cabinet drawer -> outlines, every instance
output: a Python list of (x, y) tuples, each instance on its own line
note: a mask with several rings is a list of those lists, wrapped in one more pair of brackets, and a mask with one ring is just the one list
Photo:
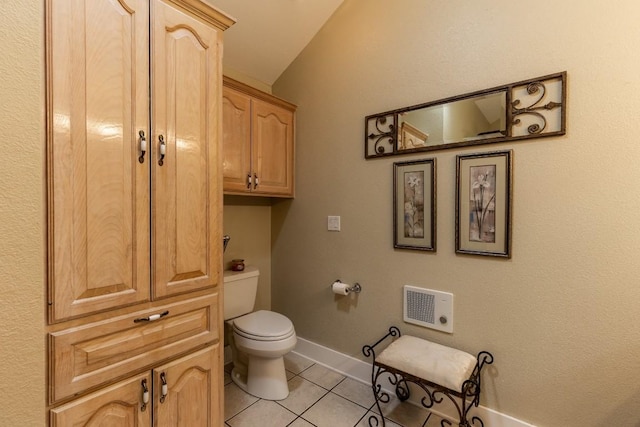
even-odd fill
[[(165, 305), (103, 320), (49, 334), (49, 344), (50, 350), (49, 371), (52, 403), (77, 395), (86, 390), (108, 383), (195, 348), (218, 340), (218, 294), (213, 294)], [(156, 320), (140, 320), (163, 313), (167, 313)]]

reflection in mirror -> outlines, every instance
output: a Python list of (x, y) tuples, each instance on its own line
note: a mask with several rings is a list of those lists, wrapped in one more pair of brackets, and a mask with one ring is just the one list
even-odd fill
[(565, 134), (566, 72), (556, 74), (428, 103), (365, 117), (366, 134), (365, 139), (365, 157), (368, 158), (456, 147)]
[(430, 146), (434, 146), (462, 141), (467, 141), (504, 136), (506, 123), (506, 92), (498, 92), (419, 109), (398, 113), (398, 121), (397, 150), (405, 150)]

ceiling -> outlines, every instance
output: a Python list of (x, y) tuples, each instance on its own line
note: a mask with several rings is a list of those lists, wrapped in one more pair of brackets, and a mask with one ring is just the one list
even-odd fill
[(237, 23), (227, 30), (224, 35), (224, 66), (267, 85), (271, 86), (314, 36), (344, 0), (207, 0), (210, 4), (236, 19)]

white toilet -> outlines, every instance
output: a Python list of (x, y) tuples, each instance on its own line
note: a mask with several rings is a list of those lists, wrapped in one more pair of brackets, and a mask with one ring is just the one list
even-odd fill
[(263, 310), (252, 312), (255, 302), (259, 273), (256, 267), (247, 266), (243, 272), (224, 271), (224, 319), (232, 328), (231, 347), (234, 367), (231, 376), (234, 383), (247, 392), (257, 397), (269, 400), (281, 400), (287, 397), (289, 393), (283, 357), (295, 347), (297, 341), (293, 324), (287, 317), (274, 312)]

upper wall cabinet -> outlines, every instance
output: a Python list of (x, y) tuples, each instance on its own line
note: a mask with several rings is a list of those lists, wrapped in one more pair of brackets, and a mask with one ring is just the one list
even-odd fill
[(278, 197), (294, 197), (294, 139), (295, 105), (245, 85), (230, 78), (224, 76), (223, 103), (223, 158), (224, 194), (256, 195)]
[[(55, 322), (153, 299), (216, 286), (221, 278), (221, 226), (220, 222), (221, 198), (220, 144), (221, 54), (222, 32), (233, 21), (209, 7), (194, 1), (94, 0), (90, 1), (47, 1), (47, 84), (48, 242), (49, 321)], [(215, 14), (207, 18), (204, 9)]]

